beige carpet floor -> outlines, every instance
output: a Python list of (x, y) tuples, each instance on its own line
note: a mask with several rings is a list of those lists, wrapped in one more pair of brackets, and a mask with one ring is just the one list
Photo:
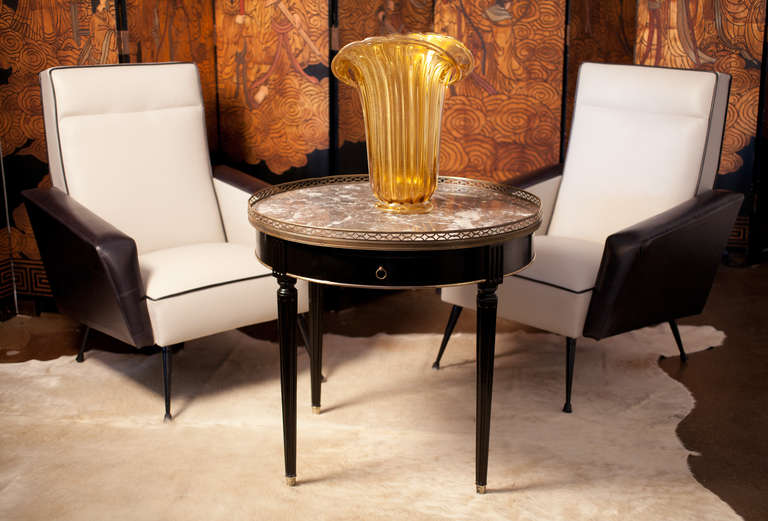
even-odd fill
[[(129, 355), (90, 350), (85, 363), (77, 364), (73, 357), (0, 365), (0, 519), (15, 520), (380, 520), (389, 519), (544, 520), (723, 520), (740, 519), (725, 503), (694, 480), (686, 464), (689, 453), (679, 442), (674, 429), (695, 404), (687, 390), (657, 368), (658, 354), (677, 354), (668, 326), (659, 326), (601, 341), (579, 340), (572, 415), (562, 414), (564, 349), (562, 338), (542, 333), (507, 333), (498, 336), (487, 495), (474, 492), (474, 432), (475, 388), (474, 335), (459, 334), (452, 339), (439, 373), (429, 368), (439, 342), (439, 335), (376, 336), (365, 339), (326, 335), (322, 415), (310, 414), (307, 354), (299, 355), (298, 486), (284, 486), (278, 356), (277, 347), (235, 331), (191, 342), (174, 359), (174, 423), (164, 425), (159, 355)], [(721, 343), (725, 335), (709, 327), (680, 327), (690, 352)]]

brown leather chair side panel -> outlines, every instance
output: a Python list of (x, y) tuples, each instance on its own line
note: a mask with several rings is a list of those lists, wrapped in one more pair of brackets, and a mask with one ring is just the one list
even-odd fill
[(143, 347), (154, 343), (151, 325), (144, 298), (138, 263), (136, 244), (134, 240), (121, 232), (58, 189), (29, 189), (22, 192), (42, 258), (57, 305), (62, 312), (92, 328), (108, 334), (137, 347)]
[(743, 199), (742, 194), (707, 191), (667, 211), (608, 237), (584, 329), (584, 336), (599, 339), (643, 327), (700, 313), (705, 304), (730, 231)]

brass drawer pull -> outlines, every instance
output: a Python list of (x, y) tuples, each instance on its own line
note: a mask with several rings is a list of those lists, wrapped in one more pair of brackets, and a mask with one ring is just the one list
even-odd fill
[(377, 279), (382, 280), (386, 279), (388, 275), (388, 273), (384, 267), (383, 266), (379, 266), (376, 271), (375, 275)]

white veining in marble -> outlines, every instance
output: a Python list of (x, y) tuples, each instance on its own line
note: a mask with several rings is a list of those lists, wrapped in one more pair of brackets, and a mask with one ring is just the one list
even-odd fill
[(496, 192), (482, 187), (440, 182), (432, 200), (434, 208), (430, 213), (405, 215), (385, 211), (375, 206), (376, 201), (368, 182), (344, 182), (344, 183), (313, 186), (276, 194), (255, 203), (251, 209), (263, 217), (297, 226), (334, 230), (394, 233), (411, 232), (445, 232), (457, 230), (463, 231), (498, 226), (527, 219), (536, 215), (538, 208), (536, 204), (512, 195)]

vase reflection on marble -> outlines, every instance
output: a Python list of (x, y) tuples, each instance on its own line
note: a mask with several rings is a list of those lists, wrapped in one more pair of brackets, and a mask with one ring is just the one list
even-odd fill
[(412, 33), (373, 37), (350, 43), (342, 48), (332, 62), (332, 73), (341, 81), (358, 89), (364, 116), (370, 183), (379, 208), (400, 213), (427, 213), (433, 208), (430, 199), (437, 186), (441, 117), (446, 88), (469, 74), (472, 69), (472, 54), (466, 47), (454, 38), (432, 33)]

